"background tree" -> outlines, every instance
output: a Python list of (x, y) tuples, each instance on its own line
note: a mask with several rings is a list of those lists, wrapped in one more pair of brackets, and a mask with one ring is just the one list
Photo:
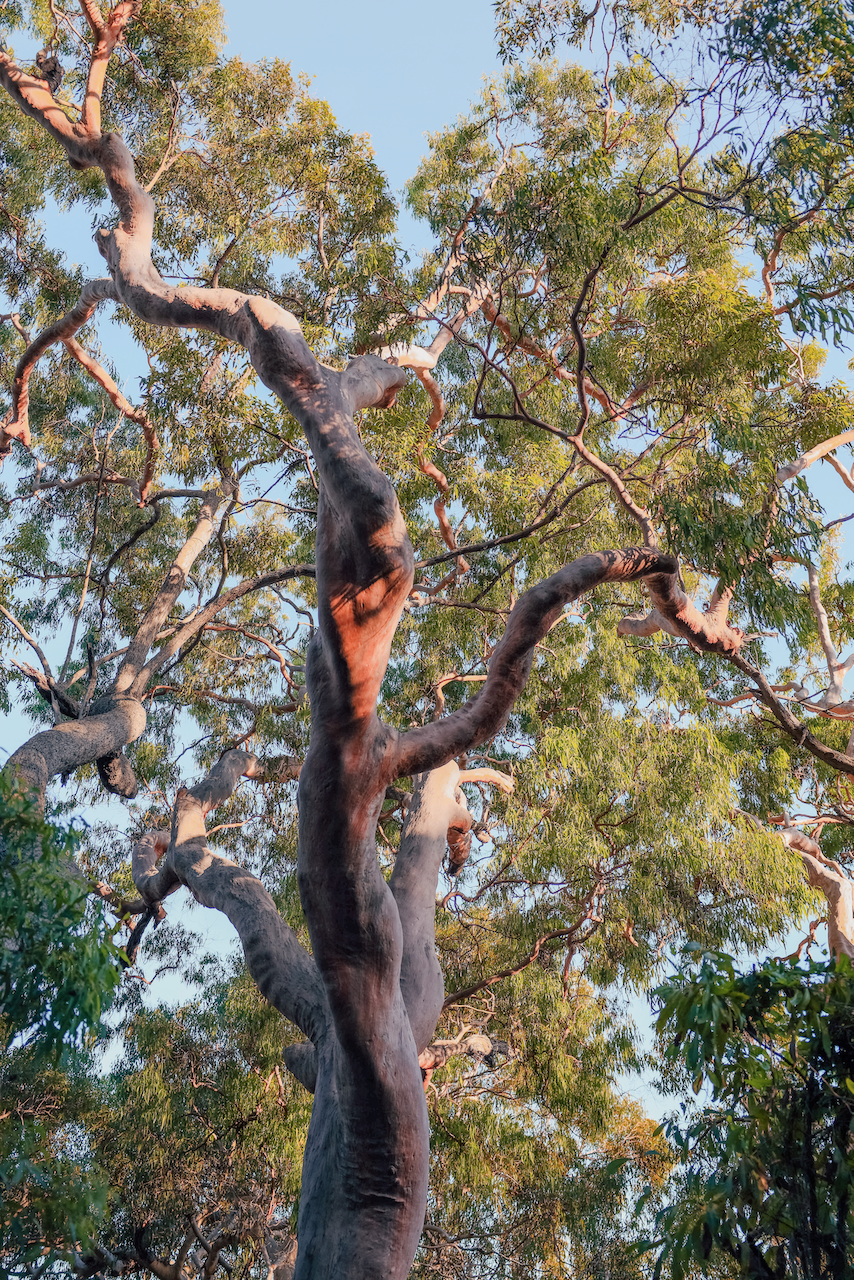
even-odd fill
[(120, 952), (111, 939), (117, 925), (108, 926), (101, 911), (90, 909), (88, 886), (68, 874), (69, 859), (74, 851), (74, 835), (53, 830), (20, 795), (11, 796), (0, 788), (0, 831), (4, 849), (4, 875), (0, 892), (0, 998), (3, 1053), (0, 1080), (0, 1226), (4, 1260), (12, 1256), (21, 1266), (41, 1258), (43, 1250), (86, 1241), (104, 1209), (107, 1187), (77, 1156), (67, 1128), (88, 1110), (93, 1091), (82, 1053), (83, 1043), (98, 1031), (102, 1007), (118, 982)]
[(657, 1270), (666, 1262), (671, 1275), (685, 1274), (691, 1266), (715, 1268), (721, 1257), (735, 1261), (737, 1273), (755, 1277), (844, 1277), (851, 1272), (851, 1207), (852, 1031), (851, 966), (846, 956), (839, 964), (772, 960), (748, 973), (737, 973), (730, 957), (706, 953), (685, 982), (673, 982), (661, 989), (663, 1004), (659, 1025), (669, 1047), (671, 1082), (681, 1075), (690, 1076), (695, 1094), (707, 1088), (709, 1099), (666, 1129), (685, 1166), (680, 1195), (659, 1215), (658, 1225), (665, 1242)]
[[(645, 987), (678, 939), (756, 948), (804, 913), (806, 865), (818, 887), (842, 884), (849, 817), (835, 778), (849, 771), (844, 691), (847, 588), (834, 582), (833, 540), (806, 472), (848, 439), (846, 392), (816, 383), (822, 351), (782, 325), (847, 324), (849, 153), (842, 74), (818, 121), (789, 92), (776, 134), (753, 137), (739, 122), (739, 94), (768, 92), (767, 63), (724, 40), (707, 80), (662, 75), (650, 61), (619, 65), (611, 29), (632, 11), (604, 12), (602, 73), (543, 63), (512, 68), (456, 126), (434, 140), (409, 197), (436, 232), (436, 252), (411, 272), (393, 245), (393, 205), (364, 142), (348, 137), (282, 65), (218, 61), (219, 13), (211, 6), (99, 10), (7, 9), (64, 67), (57, 106), (47, 81), (4, 56), (3, 285), (9, 298), (5, 598), (6, 635), (31, 652), (5, 673), (46, 727), (14, 754), (9, 771), (44, 797), (50, 777), (75, 774), (74, 789), (48, 802), (72, 810), (102, 786), (129, 801), (129, 820), (84, 839), (80, 862), (119, 912), (137, 920), (128, 953), (179, 882), (233, 919), (260, 992), (322, 1048), (319, 1059), (264, 1007), (245, 975), (192, 959), (192, 938), (169, 920), (142, 944), (146, 970), (180, 964), (208, 990), (195, 1009), (148, 1013), (131, 985), (116, 1009), (128, 1046), (97, 1107), (75, 1115), (82, 1153), (113, 1190), (96, 1242), (76, 1266), (88, 1274), (134, 1266), (165, 1277), (246, 1265), (288, 1274), (299, 1207), (300, 1274), (406, 1274), (423, 1215), (427, 1125), (417, 1050), (432, 1111), (436, 1173), (420, 1270), (565, 1274), (602, 1261), (628, 1274), (620, 1210), (666, 1162), (647, 1121), (615, 1094), (613, 1074), (637, 1060), (629, 1029), (613, 1010), (613, 982)], [(99, 238), (111, 278), (86, 284), (49, 248), (36, 220), (46, 193), (101, 214), (105, 180), (122, 222)], [(137, 408), (120, 392), (89, 327), (99, 303), (119, 299), (115, 317), (144, 349), (150, 370)], [(832, 822), (817, 858), (788, 818), (782, 841), (761, 824), (796, 803)], [(298, 1191), (306, 1086), (317, 1088), (306, 1175)], [(779, 654), (761, 649), (768, 630), (785, 633), (782, 678), (762, 674)], [(645, 572), (649, 599), (637, 617), (638, 597), (608, 584)], [(418, 558), (412, 586), (392, 481)], [(434, 897), (447, 837), (449, 873), (434, 926)], [(758, 253), (759, 291), (747, 287), (746, 253)], [(616, 560), (609, 549), (641, 539), (646, 550)], [(712, 607), (702, 613), (688, 596), (708, 583)], [(256, 373), (284, 399), (285, 413), (255, 384)], [(295, 781), (301, 789), (298, 904)], [(184, 792), (188, 746), (200, 781)], [(206, 837), (204, 817), (215, 801), (224, 806)], [(780, 731), (749, 713), (761, 701)], [(560, 612), (583, 589), (584, 610)]]

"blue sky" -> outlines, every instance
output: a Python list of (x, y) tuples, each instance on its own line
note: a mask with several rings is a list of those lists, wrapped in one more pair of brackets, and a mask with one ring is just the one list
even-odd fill
[(313, 76), (312, 92), (328, 101), (341, 125), (356, 133), (370, 133), (378, 162), (386, 173), (393, 190), (399, 191), (427, 150), (425, 134), (452, 122), (480, 92), (483, 76), (500, 70), (493, 38), (493, 10), (491, 0), (435, 0), (428, 6), (407, 6), (388, 0), (372, 0), (367, 4), (346, 3), (342, 0), (324, 0), (324, 4), (275, 5), (266, 0), (232, 0), (225, 4), (229, 40), (227, 52), (252, 61), (275, 56), (290, 62), (293, 71)]

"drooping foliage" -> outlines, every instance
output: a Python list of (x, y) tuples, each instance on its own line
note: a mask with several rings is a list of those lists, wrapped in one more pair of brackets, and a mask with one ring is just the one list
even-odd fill
[(45, 823), (27, 799), (9, 792), (0, 779), (0, 1001), (3, 1050), (0, 1062), (0, 1234), (5, 1268), (14, 1271), (42, 1258), (45, 1244), (62, 1247), (85, 1240), (105, 1205), (106, 1187), (69, 1131), (88, 1111), (95, 1091), (85, 1053), (91, 1049), (120, 974), (121, 951), (99, 902), (97, 911), (92, 905), (87, 882), (72, 870), (70, 856), (77, 842), (76, 833), (64, 833)]

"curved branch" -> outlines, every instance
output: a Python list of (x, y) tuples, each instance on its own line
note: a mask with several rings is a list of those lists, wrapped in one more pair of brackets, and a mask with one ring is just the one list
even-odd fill
[(617, 626), (617, 635), (650, 636), (661, 630), (686, 640), (698, 651), (718, 653), (727, 656), (737, 655), (745, 641), (745, 633), (739, 628), (731, 626), (727, 620), (732, 591), (716, 587), (707, 610), (699, 611), (680, 586), (677, 575), (655, 574), (646, 578), (646, 585), (655, 607), (650, 613), (643, 617), (632, 616), (621, 619)]
[(105, 391), (116, 408), (127, 418), (141, 427), (147, 446), (147, 450), (141, 480), (138, 486), (137, 502), (141, 506), (145, 505), (154, 477), (154, 458), (159, 446), (159, 441), (154, 427), (144, 410), (133, 407), (107, 372), (75, 339), (69, 337), (62, 340), (68, 351)]
[[(419, 468), (424, 475), (432, 479), (438, 491), (438, 495), (434, 502), (434, 509), (443, 540), (452, 553), (458, 550), (457, 540), (446, 513), (445, 500), (449, 491), (449, 485), (445, 474), (432, 462), (425, 459), (423, 452), (419, 446), (416, 452)], [(463, 555), (459, 554), (456, 561), (458, 574), (464, 574), (470, 569), (470, 565)]]
[(769, 682), (760, 670), (737, 654), (729, 654), (729, 658), (737, 668), (750, 678), (757, 688), (760, 699), (767, 706), (783, 729), (795, 742), (826, 764), (843, 773), (854, 775), (854, 756), (849, 756), (833, 749), (813, 736), (804, 722), (796, 718), (785, 704), (777, 698)]
[(843, 699), (843, 689), (845, 676), (854, 664), (854, 653), (841, 661), (831, 636), (828, 616), (821, 598), (819, 575), (812, 563), (806, 563), (810, 604), (815, 616), (819, 637), (825, 656), (830, 682), (827, 690), (818, 701), (818, 705), (828, 709), (839, 707)]
[[(405, 380), (405, 371), (374, 356), (361, 356), (340, 373), (321, 365), (309, 348), (295, 317), (272, 301), (227, 289), (175, 288), (164, 281), (151, 260), (154, 201), (138, 182), (131, 154), (118, 134), (101, 134), (95, 106), (81, 123), (71, 123), (41, 82), (16, 68), (8, 53), (0, 52), (0, 81), (17, 103), (61, 144), (72, 165), (101, 169), (120, 218), (117, 228), (99, 233), (98, 246), (109, 266), (117, 296), (140, 319), (161, 327), (182, 327), (212, 332), (245, 348), (258, 375), (300, 422), (312, 448), (322, 480), (318, 518), (318, 573), (324, 578), (318, 610), (327, 645), (327, 660), (336, 695), (356, 721), (373, 713), (399, 612), (411, 585), (412, 557), (393, 487), (366, 451), (352, 418), (357, 409), (389, 407)], [(136, 675), (129, 653), (117, 687), (126, 687)], [(112, 16), (127, 22), (133, 8), (121, 3)]]
[(559, 938), (574, 938), (584, 921), (583, 918), (573, 925), (552, 931), (537, 938), (530, 952), (513, 965), (475, 983), (468, 987), (452, 993), (446, 997), (442, 1009), (446, 1009), (509, 977), (514, 976), (525, 969), (538, 958), (543, 944)]
[(786, 825), (777, 831), (784, 844), (798, 852), (801, 856), (810, 885), (823, 893), (827, 902), (828, 912), (828, 941), (831, 953), (835, 956), (845, 955), (854, 960), (854, 883), (839, 870), (838, 866), (825, 857), (816, 841), (794, 826)]
[(837, 448), (854, 441), (854, 427), (838, 434), (819, 443), (792, 461), (779, 467), (776, 472), (775, 478), (778, 485), (782, 485), (800, 474), (818, 460), (825, 457)]
[[(53, 728), (37, 734), (15, 751), (8, 761), (4, 772), (33, 794), (39, 804), (44, 806), (45, 792), (50, 779), (58, 774), (69, 774), (79, 767), (104, 758), (112, 758), (127, 744), (136, 740), (146, 728), (146, 711), (136, 698), (113, 693), (95, 700), (86, 719), (58, 724)], [(127, 795), (127, 788), (120, 793)]]
[(219, 613), (237, 600), (249, 593), (297, 577), (316, 577), (316, 567), (308, 564), (298, 564), (271, 571), (243, 581), (209, 602), (183, 625), (176, 629), (167, 643), (140, 669), (133, 686), (141, 695), (152, 676), (190, 640), (194, 638)]
[(645, 546), (654, 549), (659, 544), (650, 512), (635, 501), (621, 476), (611, 467), (589, 449), (583, 439), (582, 433), (579, 431), (569, 438), (574, 447), (585, 463), (600, 474), (608, 483), (628, 516), (636, 522), (643, 536)]
[(54, 729), (37, 734), (15, 752), (5, 767), (43, 804), (48, 781), (57, 774), (67, 774), (84, 764), (96, 762), (102, 783), (111, 793), (131, 798), (137, 794), (137, 784), (130, 765), (121, 750), (141, 735), (146, 726), (146, 712), (140, 700), (151, 673), (156, 667), (142, 666), (170, 611), (184, 588), (190, 568), (212, 536), (216, 511), (223, 499), (221, 492), (207, 491), (196, 526), (180, 551), (126, 650), (110, 691), (93, 703), (88, 716), (73, 723), (57, 724)]
[(619, 551), (600, 552), (582, 556), (524, 594), (512, 610), (505, 631), (490, 660), (487, 679), (483, 689), (454, 714), (399, 736), (395, 758), (396, 777), (430, 770), (494, 736), (504, 724), (529, 675), (535, 647), (558, 618), (565, 605), (605, 581), (630, 581), (656, 574), (663, 580), (675, 577), (678, 566), (675, 558), (651, 549), (631, 548)]
[(101, 122), (101, 100), (110, 56), (123, 37), (125, 29), (141, 8), (141, 0), (119, 0), (105, 20), (96, 0), (81, 0), (81, 7), (95, 37), (95, 46), (90, 63), (81, 118), (81, 123), (84, 128), (99, 134)]
[(166, 842), (165, 833), (149, 832), (134, 850), (133, 878), (139, 893), (154, 904), (183, 883), (200, 903), (224, 913), (238, 932), (249, 971), (265, 998), (314, 1042), (324, 1035), (329, 1021), (327, 1002), (316, 966), (292, 930), (281, 917), (272, 898), (258, 878), (208, 847), (204, 816), (231, 796), (241, 777), (255, 778), (261, 772), (258, 760), (248, 752), (228, 751), (204, 779), (190, 790), (180, 789), (175, 803), (170, 842), (160, 867), (155, 870), (159, 850)]
[(4, 616), (14, 627), (25, 641), (31, 646), (41, 662), (45, 676), (49, 682), (53, 679), (51, 667), (45, 654), (37, 642), (29, 633), (19, 619), (3, 606), (0, 604), (0, 615)]
[(395, 316), (391, 323), (396, 324), (401, 320), (420, 321), (437, 319), (436, 309), (449, 293), (468, 293), (467, 303), (448, 321), (441, 321), (439, 331), (427, 349), (414, 344), (400, 343), (382, 348), (379, 353), (384, 359), (412, 369), (421, 377), (421, 372), (435, 368), (439, 357), (467, 318), (479, 310), (489, 296), (488, 286), (472, 290), (452, 286), (453, 276), (464, 260), (464, 242), (466, 233), (471, 223), (505, 171), (510, 157), (510, 149), (503, 146), (503, 156), (493, 175), (482, 191), (471, 202), (452, 236), (450, 250), (444, 266), (432, 291), (408, 316)]
[(134, 844), (131, 857), (131, 869), (133, 882), (145, 905), (155, 905), (178, 888), (180, 884), (179, 878), (166, 867), (158, 871), (158, 863), (169, 847), (171, 834), (167, 830), (153, 829), (144, 833)]
[[(657, 537), (650, 513), (634, 501), (622, 476), (589, 449), (582, 438), (589, 415), (588, 392), (599, 398), (604, 395), (583, 373), (586, 349), (583, 336), (574, 312), (574, 323), (579, 345), (579, 372), (570, 375), (566, 370), (561, 370), (561, 376), (576, 382), (582, 412), (576, 433), (569, 433), (534, 416), (525, 408), (522, 397), (514, 380), (507, 371), (498, 367), (481, 348), (484, 364), (499, 372), (512, 391), (516, 410), (508, 415), (485, 410), (480, 402), (480, 387), (477, 392), (472, 416), (479, 419), (522, 421), (546, 431), (572, 445), (584, 462), (607, 481), (624, 510), (635, 522), (643, 534), (645, 546), (652, 549), (657, 548)], [(576, 312), (584, 299), (582, 294), (576, 306)], [(637, 390), (638, 397), (645, 390), (645, 386)]]
[(162, 584), (148, 608), (130, 643), (116, 674), (114, 688), (120, 692), (139, 687), (139, 677), (149, 651), (185, 586), (190, 569), (214, 534), (216, 513), (224, 498), (221, 491), (207, 491), (195, 528), (176, 556)]
[(108, 277), (90, 281), (83, 288), (77, 303), (71, 310), (41, 332), (29, 345), (17, 364), (12, 387), (12, 407), (0, 430), (0, 460), (11, 451), (12, 440), (18, 440), (28, 450), (31, 442), (28, 416), (29, 394), (29, 380), (39, 358), (55, 343), (64, 342), (76, 357), (75, 347), (85, 356), (84, 352), (73, 339), (75, 334), (89, 319), (99, 303), (117, 297), (112, 279)]

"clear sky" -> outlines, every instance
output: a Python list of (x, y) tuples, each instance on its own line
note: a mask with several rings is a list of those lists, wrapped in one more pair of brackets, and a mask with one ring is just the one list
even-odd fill
[(304, 72), (313, 78), (312, 91), (329, 102), (342, 127), (371, 136), (378, 161), (396, 192), (413, 173), (427, 148), (425, 134), (452, 122), (480, 92), (483, 76), (498, 72), (491, 0), (434, 0), (428, 5), (406, 5), (393, 0), (372, 0), (359, 4), (328, 0), (320, 4), (275, 4), (268, 0), (225, 0), (229, 40), (227, 52), (253, 61), (265, 57), (279, 57), (291, 63), (293, 73)]

